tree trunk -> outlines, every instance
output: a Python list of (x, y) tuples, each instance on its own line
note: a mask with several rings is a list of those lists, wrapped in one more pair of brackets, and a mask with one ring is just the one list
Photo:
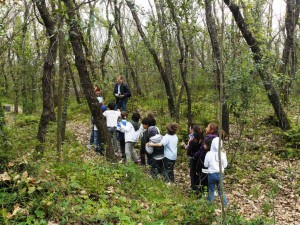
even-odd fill
[[(188, 47), (189, 47), (187, 43), (186, 37), (185, 37), (181, 28), (181, 25), (178, 20), (177, 16), (175, 12), (175, 7), (173, 3), (169, 0), (167, 0), (167, 3), (169, 8), (171, 12), (171, 14), (176, 26), (176, 32), (177, 42), (180, 54), (179, 62), (180, 72), (183, 84), (185, 88), (186, 93), (187, 97), (187, 105), (188, 123), (188, 127), (190, 127), (192, 123), (191, 101), (191, 95), (190, 88), (187, 81), (187, 71), (188, 65), (187, 67), (188, 61), (188, 56), (189, 52)], [(183, 44), (182, 40), (183, 38), (184, 42)]]
[(241, 13), (239, 7), (230, 0), (224, 0), (225, 3), (229, 8), (232, 13), (239, 28), (243, 36), (250, 48), (253, 54), (254, 61), (257, 66), (257, 70), (268, 96), (269, 100), (272, 105), (279, 122), (279, 127), (285, 130), (289, 129), (290, 125), (288, 119), (281, 102), (278, 94), (272, 82), (272, 77), (265, 67), (262, 61), (262, 55), (259, 43), (258, 42), (253, 35)]
[(112, 30), (114, 26), (114, 24), (109, 22), (108, 35), (108, 37), (103, 49), (103, 50), (100, 57), (100, 67), (102, 75), (102, 79), (104, 80), (106, 76), (106, 72), (107, 72), (105, 68), (105, 61), (107, 53), (109, 49), (109, 47), (111, 42)]
[(27, 3), (28, 2), (24, 1), (25, 12), (24, 13), (24, 19), (22, 27), (22, 36), (21, 49), (21, 53), (19, 57), (20, 61), (21, 67), (19, 71), (20, 73), (19, 78), (20, 76), (22, 84), (21, 86), (22, 100), (23, 112), (27, 114), (30, 113), (31, 113), (31, 110), (29, 108), (28, 99), (27, 94), (28, 96), (27, 89), (27, 83), (28, 75), (26, 69), (26, 58), (25, 54), (26, 44), (26, 38), (28, 27), (28, 23), (29, 13), (31, 6), (32, 3), (31, 2)]
[(11, 48), (8, 48), (8, 62), (10, 69), (9, 67), (10, 74), (12, 78), (13, 84), (13, 89), (15, 94), (14, 105), (14, 112), (17, 113), (18, 113), (19, 99), (19, 87), (18, 82), (15, 76), (14, 72), (12, 68), (14, 68), (13, 63), (13, 58), (15, 57), (11, 56), (11, 52), (12, 52)]
[(64, 72), (66, 80), (65, 79), (64, 96), (64, 103), (62, 117), (62, 121), (61, 138), (62, 144), (63, 144), (65, 139), (65, 135), (67, 119), (67, 114), (68, 104), (70, 88), (70, 79), (71, 75), (68, 64), (70, 63), (66, 62), (64, 66)]
[(84, 40), (83, 38), (82, 42), (83, 40), (84, 49), (85, 47), (86, 56), (93, 80), (95, 81), (97, 80), (97, 76), (95, 70), (94, 62), (93, 58), (92, 43), (92, 38), (91, 31), (93, 26), (93, 22), (95, 15), (95, 8), (97, 1), (94, 1), (92, 6), (92, 2), (90, 0), (89, 4), (90, 10), (89, 16), (89, 20), (87, 32), (87, 45)]
[(112, 23), (110, 22), (108, 12), (109, 14), (108, 5), (110, 4), (107, 4), (106, 7), (106, 17), (109, 25), (108, 26), (108, 30), (107, 39), (104, 45), (103, 49), (101, 53), (100, 60), (100, 68), (102, 76), (102, 80), (104, 80), (106, 76), (106, 72), (107, 72), (105, 68), (105, 61), (107, 53), (109, 49), (110, 43), (111, 41), (112, 31), (115, 25), (115, 23)]
[[(284, 44), (280, 69), (279, 68), (279, 73), (283, 75), (282, 79), (283, 79), (281, 87), (281, 89), (283, 96), (283, 100), (284, 104), (288, 104), (289, 99), (290, 89), (293, 80), (295, 76), (296, 70), (295, 70), (293, 65), (295, 65), (295, 58), (294, 49), (295, 43), (294, 39), (295, 35), (295, 29), (299, 16), (300, 0), (294, 1), (296, 0), (287, 0), (286, 3), (286, 15), (285, 22), (286, 34), (286, 38)], [(290, 62), (290, 77), (288, 77), (287, 72), (287, 68), (289, 64)]]
[(74, 74), (72, 70), (70, 62), (68, 60), (67, 64), (68, 62), (68, 68), (72, 82), (75, 95), (76, 96), (77, 104), (81, 104), (80, 96), (79, 91), (78, 91), (76, 82)]
[[(62, 29), (64, 21), (64, 16), (60, 14), (59, 13), (58, 28), (58, 43), (59, 63), (59, 71), (58, 75), (59, 75), (58, 85), (57, 92), (59, 97), (57, 101), (57, 136), (57, 142), (56, 147), (58, 156), (61, 161), (65, 160), (64, 159), (64, 155), (63, 155), (61, 150), (62, 142), (62, 122), (63, 106), (64, 102), (63, 101), (64, 98), (63, 93), (64, 95), (63, 89), (63, 85), (65, 74), (65, 70), (66, 60), (65, 55), (66, 57), (66, 50), (64, 36)], [(61, 8), (61, 0), (59, 0), (58, 3), (58, 8)]]
[(138, 31), (139, 31), (141, 38), (142, 38), (145, 45), (148, 49), (153, 58), (156, 65), (163, 80), (166, 91), (168, 102), (168, 106), (171, 117), (175, 119), (176, 118), (178, 113), (176, 109), (174, 96), (172, 92), (170, 81), (159, 59), (158, 55), (153, 47), (152, 47), (150, 42), (143, 31), (141, 23), (136, 12), (135, 5), (130, 0), (126, 0), (126, 2), (129, 8), (136, 23)]
[[(158, 23), (159, 32), (162, 45), (163, 54), (164, 66), (166, 74), (171, 82), (171, 86), (174, 96), (177, 96), (177, 92), (175, 83), (174, 78), (172, 72), (172, 68), (171, 59), (168, 41), (169, 41), (169, 38), (167, 34), (167, 27), (165, 15), (164, 6), (164, 2), (163, 0), (159, 0), (159, 2), (155, 1), (155, 5), (157, 13)], [(178, 106), (177, 109), (179, 109)]]
[(5, 68), (5, 61), (3, 61), (0, 66), (1, 70), (1, 74), (3, 74), (4, 78), (4, 84), (1, 86), (4, 86), (4, 93), (5, 97), (8, 97), (8, 88), (9, 90), (8, 79), (7, 74), (4, 68)]
[(221, 85), (221, 80), (225, 81), (224, 80), (224, 71), (222, 68), (222, 58), (220, 46), (218, 39), (218, 37), (215, 20), (213, 15), (212, 12), (212, 7), (211, 0), (205, 0), (205, 8), (206, 22), (208, 29), (208, 30), (210, 37), (213, 53), (216, 66), (216, 74), (217, 86), (219, 94), (219, 97), (221, 92), (223, 93), (223, 98), (225, 99), (221, 99), (222, 105), (221, 109), (222, 109), (222, 126), (224, 131), (228, 134), (229, 134), (229, 113), (225, 98), (226, 94), (225, 93), (225, 89), (223, 85)]
[(38, 153), (43, 153), (46, 134), (47, 132), (47, 127), (49, 123), (51, 114), (53, 110), (53, 92), (52, 94), (53, 71), (57, 54), (57, 35), (55, 31), (55, 22), (51, 17), (48, 11), (46, 4), (44, 0), (40, 0), (38, 1), (34, 1), (38, 9), (43, 21), (47, 31), (47, 35), (49, 40), (48, 50), (46, 58), (44, 60), (42, 82), (42, 90), (43, 98), (42, 96), (43, 104), (43, 109), (39, 124), (37, 138), (39, 143), (36, 149)]
[(115, 28), (119, 37), (118, 41), (126, 67), (126, 71), (129, 71), (130, 74), (132, 79), (135, 86), (135, 90), (137, 95), (141, 95), (141, 89), (138, 81), (137, 76), (131, 64), (127, 51), (125, 47), (124, 35), (123, 34), (121, 22), (120, 17), (120, 5), (118, 8), (117, 1), (118, 0), (114, 0), (114, 8), (115, 24)]
[(69, 28), (69, 32), (70, 40), (75, 58), (75, 64), (77, 68), (79, 75), (80, 80), (83, 91), (91, 112), (94, 119), (95, 124), (100, 133), (101, 138), (107, 146), (106, 151), (106, 155), (108, 159), (114, 160), (115, 158), (114, 151), (110, 143), (110, 139), (107, 130), (105, 119), (98, 104), (98, 101), (95, 94), (92, 82), (91, 82), (88, 70), (87, 69), (87, 60), (85, 56), (81, 40), (83, 39), (79, 26), (78, 22), (78, 18), (75, 14), (75, 10), (71, 1), (73, 0), (63, 0), (68, 10), (68, 17), (67, 21)]

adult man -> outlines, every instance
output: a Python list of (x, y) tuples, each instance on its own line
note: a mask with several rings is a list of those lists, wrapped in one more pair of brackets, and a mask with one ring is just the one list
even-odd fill
[(124, 80), (123, 76), (118, 76), (117, 78), (117, 82), (114, 88), (114, 95), (116, 99), (116, 105), (115, 109), (121, 109), (121, 111), (126, 111), (126, 107), (128, 99), (128, 98), (132, 97), (131, 96), (130, 90), (127, 84), (125, 84), (123, 80)]

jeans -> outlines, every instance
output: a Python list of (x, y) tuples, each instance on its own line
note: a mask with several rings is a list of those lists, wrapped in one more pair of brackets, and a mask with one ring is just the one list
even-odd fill
[(90, 136), (89, 143), (90, 146), (94, 144), (94, 125), (92, 125), (92, 128)]
[(165, 177), (166, 182), (174, 182), (174, 168), (176, 160), (171, 160), (165, 157), (163, 160), (164, 175)]
[[(220, 174), (218, 173), (211, 173), (209, 174), (208, 175), (208, 201), (213, 202), (214, 200), (214, 196), (215, 186), (217, 185), (219, 197), (220, 196), (221, 198), (222, 194), (220, 188), (219, 180), (220, 176)], [(223, 196), (223, 201), (225, 206), (227, 206), (227, 200), (225, 194)], [(224, 176), (222, 176), (222, 181), (224, 185)]]
[(126, 111), (127, 102), (128, 100), (127, 98), (123, 99), (118, 98), (117, 97), (116, 102), (115, 110), (120, 109), (122, 110), (120, 111)]
[(98, 130), (95, 130), (95, 128), (93, 133), (94, 139), (94, 147), (95, 151), (101, 154), (101, 155), (105, 154), (103, 152), (103, 147), (101, 142), (100, 139), (99, 135)]

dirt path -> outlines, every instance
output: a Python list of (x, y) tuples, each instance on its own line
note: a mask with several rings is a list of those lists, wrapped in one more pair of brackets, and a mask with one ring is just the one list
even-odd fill
[[(249, 162), (249, 169), (242, 171), (237, 167), (236, 174), (232, 175), (226, 175), (225, 191), (230, 207), (235, 207), (238, 212), (246, 218), (252, 218), (264, 215), (271, 219), (275, 219), (275, 224), (290, 225), (300, 225), (300, 200), (299, 196), (300, 176), (300, 165), (299, 160), (286, 160), (280, 159), (268, 152), (254, 162)], [(75, 122), (68, 124), (68, 128), (74, 132), (78, 141), (85, 147), (88, 143), (90, 132), (90, 124), (82, 124)], [(189, 188), (189, 171), (187, 162), (177, 163), (175, 173), (177, 184), (186, 192)], [(274, 140), (264, 140), (270, 143)], [(273, 188), (268, 188), (272, 182)], [(272, 191), (277, 193), (272, 197)], [(235, 175), (241, 173), (241, 176)]]

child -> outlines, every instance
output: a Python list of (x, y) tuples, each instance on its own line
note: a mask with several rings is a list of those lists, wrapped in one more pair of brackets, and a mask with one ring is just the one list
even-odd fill
[(192, 125), (194, 126), (190, 129), (192, 133), (191, 133), (190, 137), (191, 137), (189, 142), (187, 146), (187, 154), (190, 158), (189, 167), (190, 165), (190, 170), (191, 190), (196, 191), (199, 184), (199, 176), (197, 176), (196, 171), (197, 159), (194, 158), (195, 153), (198, 151), (202, 144), (203, 138), (204, 138), (203, 133), (204, 133), (203, 128), (197, 125)]
[[(164, 169), (163, 168), (163, 161), (162, 161), (164, 157), (164, 147), (163, 145), (159, 146), (155, 146), (153, 147), (148, 145), (147, 147), (146, 145), (146, 151), (148, 162), (151, 168), (150, 169), (151, 174), (153, 177), (157, 177), (157, 175), (163, 173)], [(153, 144), (160, 143), (162, 139), (162, 134), (161, 136), (158, 129), (156, 126), (152, 126), (148, 128), (147, 133), (147, 134), (149, 138), (149, 142)]]
[[(205, 140), (208, 139), (218, 137), (218, 128), (217, 124), (213, 123), (209, 123), (206, 128), (205, 130), (206, 134), (204, 138), (204, 140), (203, 143), (204, 143)], [(203, 152), (204, 150), (203, 144), (202, 145), (199, 150), (194, 154), (194, 157), (197, 161), (198, 159)]]
[(181, 147), (187, 150), (188, 148), (189, 143), (193, 138), (193, 129), (194, 125), (197, 125), (195, 124), (191, 124), (189, 128), (189, 136), (188, 134), (189, 139), (187, 143), (187, 144), (184, 142), (181, 143)]
[(108, 105), (109, 110), (106, 110), (103, 114), (105, 118), (106, 116), (106, 121), (108, 130), (111, 136), (111, 139), (112, 145), (115, 150), (115, 152), (118, 152), (118, 146), (116, 134), (116, 129), (118, 121), (119, 116), (120, 118), (121, 112), (118, 110), (114, 111), (115, 105), (115, 103), (111, 102)]
[(103, 100), (103, 97), (101, 95), (101, 91), (99, 90), (95, 92), (97, 99), (99, 103), (100, 108), (104, 103)]
[(164, 157), (163, 161), (164, 173), (165, 178), (167, 182), (174, 182), (174, 167), (177, 157), (177, 150), (178, 138), (176, 134), (180, 127), (177, 123), (171, 123), (167, 125), (167, 133), (162, 139), (160, 143), (155, 143), (157, 144), (151, 143), (147, 143), (148, 146), (153, 147), (164, 146)]
[(204, 160), (207, 153), (210, 150), (212, 141), (215, 137), (208, 137), (210, 138), (206, 138), (203, 142), (203, 149), (204, 149), (201, 153), (196, 163), (196, 172), (199, 176), (198, 175), (200, 187), (200, 193), (202, 197), (206, 190), (207, 192), (208, 190), (208, 171), (206, 167), (204, 165)]
[(139, 163), (140, 161), (138, 158), (134, 149), (134, 147), (138, 139), (139, 135), (141, 131), (140, 130), (136, 131), (135, 130), (135, 129), (131, 122), (127, 121), (126, 122), (125, 126), (124, 123), (120, 123), (120, 131), (125, 133), (125, 147), (126, 161), (127, 163), (131, 161), (132, 159), (134, 162), (135, 163)]
[(140, 115), (138, 112), (134, 112), (136, 113), (133, 113), (130, 121), (133, 126), (136, 132), (137, 131), (140, 129), (141, 124), (139, 122), (141, 116)]
[[(217, 184), (218, 192), (219, 196), (222, 196), (222, 193), (221, 193), (219, 180), (220, 176), (220, 172), (222, 172), (222, 179), (223, 177), (222, 183), (224, 179), (224, 170), (227, 166), (228, 162), (227, 161), (226, 154), (223, 152), (221, 152), (221, 162), (222, 168), (219, 167), (218, 148), (219, 150), (219, 141), (221, 141), (221, 149), (222, 147), (222, 140), (220, 140), (218, 136), (212, 140), (212, 142), (211, 147), (209, 152), (206, 154), (204, 162), (204, 166), (209, 168), (208, 169), (208, 173), (209, 171), (208, 178), (208, 201), (213, 202), (214, 200), (214, 195), (215, 187)], [(225, 207), (227, 207), (227, 200), (225, 194), (223, 194), (223, 199)]]
[(122, 112), (121, 113), (121, 121), (118, 123), (117, 128), (118, 138), (120, 146), (122, 157), (122, 161), (120, 162), (124, 162), (126, 161), (125, 148), (125, 137), (124, 132), (121, 132), (121, 127), (120, 123), (122, 123), (126, 126), (127, 113), (124, 111)]
[(149, 142), (149, 138), (148, 133), (147, 131), (150, 126), (151, 122), (151, 119), (148, 117), (144, 117), (141, 122), (143, 127), (144, 132), (142, 133), (140, 149), (140, 153), (141, 165), (146, 165), (146, 153), (145, 146), (146, 148), (146, 143)]
[[(94, 120), (92, 116), (92, 128), (89, 141), (89, 145), (87, 147), (89, 150), (93, 144), (96, 151), (97, 152), (99, 152), (100, 147), (99, 146), (99, 142), (98, 131), (95, 125), (94, 124)], [(103, 109), (105, 106), (103, 104), (103, 99), (104, 98), (100, 97), (100, 88), (98, 86), (94, 86), (94, 90), (97, 97), (98, 103), (101, 108), (102, 112), (106, 111), (104, 110)], [(103, 151), (100, 151), (100, 155), (101, 153)], [(102, 107), (103, 105), (103, 108)], [(101, 148), (102, 150), (102, 147)]]

